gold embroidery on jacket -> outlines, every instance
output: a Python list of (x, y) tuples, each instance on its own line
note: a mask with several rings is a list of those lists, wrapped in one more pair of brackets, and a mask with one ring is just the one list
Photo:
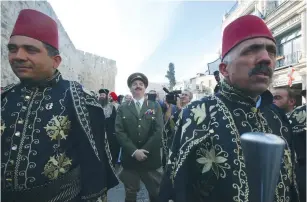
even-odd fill
[[(196, 159), (197, 163), (202, 164), (203, 167), (201, 172), (204, 173), (209, 172), (212, 168), (212, 170), (216, 176), (217, 180), (220, 177), (225, 179), (226, 175), (225, 169), (230, 169), (230, 165), (227, 162), (227, 157), (229, 156), (227, 152), (223, 150), (221, 146), (217, 144), (213, 146), (213, 139), (215, 136), (218, 140), (219, 136), (215, 135), (209, 139), (211, 139), (211, 143), (210, 145), (206, 146), (208, 145), (202, 143), (200, 149), (196, 151), (196, 155), (200, 157)], [(208, 149), (208, 146), (212, 147)]]
[(0, 127), (1, 135), (2, 135), (6, 127), (4, 122), (1, 118), (1, 123)]
[(55, 140), (66, 139), (67, 136), (70, 129), (71, 122), (69, 121), (67, 116), (53, 116), (53, 117), (48, 123), (46, 127), (43, 127), (46, 129), (47, 135), (52, 139), (50, 140)]
[[(240, 134), (238, 129), (233, 118), (233, 117), (228, 108), (220, 99), (216, 97), (218, 104), (222, 111), (224, 115), (225, 119), (228, 119), (229, 124), (226, 124), (226, 128), (227, 128), (231, 129), (230, 134), (234, 135), (233, 139), (232, 137), (232, 143), (233, 141), (236, 145), (236, 149), (233, 150), (234, 153), (236, 158), (234, 159), (233, 164), (235, 165), (233, 169), (233, 175), (238, 177), (238, 182), (241, 184), (238, 184), (234, 183), (232, 187), (237, 191), (237, 195), (234, 196), (233, 199), (235, 202), (239, 202), (248, 201), (249, 191), (247, 175), (244, 170), (245, 168), (245, 164), (244, 160), (243, 153), (240, 141)], [(241, 199), (241, 196), (244, 196), (244, 200)], [(248, 126), (247, 124), (244, 126)]]
[(299, 124), (300, 122), (300, 124), (305, 122), (306, 120), (306, 111), (304, 110), (299, 112), (295, 114), (294, 115), (294, 116), (296, 119)]
[(60, 176), (66, 173), (69, 169), (72, 164), (72, 160), (71, 159), (67, 157), (65, 153), (61, 153), (61, 154), (54, 156), (50, 157), (50, 158), (46, 165), (45, 165), (43, 174), (49, 178), (51, 180), (57, 179)]
[[(24, 103), (17, 103), (17, 106), (21, 106), (21, 111), (15, 113), (19, 116), (22, 111), (26, 113), (24, 125), (22, 131), (21, 138), (17, 155), (16, 165), (14, 171), (14, 189), (27, 188), (28, 181), (33, 183), (36, 179), (32, 177), (25, 175), (28, 171), (29, 168), (35, 168), (37, 163), (30, 161), (30, 154), (35, 155), (37, 154), (37, 151), (31, 148), (31, 144), (39, 144), (39, 140), (33, 138), (34, 133), (40, 133), (40, 130), (35, 128), (35, 124), (37, 120), (40, 120), (40, 118), (36, 117), (33, 122), (29, 122), (29, 118), (32, 112), (32, 108), (36, 108), (37, 110), (33, 112), (36, 114), (44, 98), (44, 93), (51, 88), (46, 88), (43, 93), (39, 92), (37, 87), (34, 92), (26, 89), (26, 87), (20, 90), (26, 94), (30, 94), (31, 100), (27, 101)], [(22, 161), (27, 161), (27, 165), (24, 170), (20, 170), (20, 165)], [(23, 184), (19, 184), (18, 176), (26, 176)], [(24, 145), (27, 138), (32, 138), (31, 143)], [(28, 147), (29, 149), (26, 155), (23, 154), (24, 148)], [(26, 135), (28, 130), (32, 131), (30, 136)], [(40, 100), (37, 100), (34, 98), (42, 96)], [(14, 134), (16, 131), (16, 126), (15, 128)]]

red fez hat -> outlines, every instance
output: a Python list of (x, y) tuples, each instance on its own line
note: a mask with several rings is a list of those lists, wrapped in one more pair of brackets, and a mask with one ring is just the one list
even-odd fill
[(46, 15), (42, 13), (35, 10), (27, 9), (23, 9), (25, 10), (21, 10), (17, 19), (13, 30), (11, 36), (17, 35), (26, 36), (40, 41), (52, 46), (53, 47), (57, 49), (59, 49), (58, 38), (58, 31), (57, 24), (53, 19)]
[(270, 39), (275, 42), (275, 40), (271, 32), (265, 23), (262, 19), (256, 16), (252, 15), (246, 15), (236, 19), (225, 28), (223, 33), (222, 50), (222, 58), (224, 58), (227, 53), (236, 46), (242, 42), (246, 40), (254, 38), (263, 37)]
[(113, 101), (117, 101), (118, 99), (118, 97), (115, 92), (111, 92), (110, 95), (112, 97)]

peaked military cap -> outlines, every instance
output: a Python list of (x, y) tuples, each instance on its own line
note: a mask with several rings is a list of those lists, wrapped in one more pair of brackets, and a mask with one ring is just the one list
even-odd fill
[(141, 80), (144, 84), (147, 89), (148, 85), (148, 78), (142, 73), (136, 72), (138, 73), (134, 73), (129, 76), (127, 82), (128, 87), (130, 88), (133, 82), (133, 81), (137, 80)]

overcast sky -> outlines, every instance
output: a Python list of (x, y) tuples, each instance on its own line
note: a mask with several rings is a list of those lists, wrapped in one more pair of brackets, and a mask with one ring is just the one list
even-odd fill
[(192, 1), (137, 0), (49, 0), (49, 1), (76, 48), (108, 58), (116, 60), (118, 69), (118, 74), (116, 80), (116, 93), (121, 94), (129, 92), (126, 83), (127, 77), (132, 73), (138, 71), (145, 73), (151, 82), (167, 82), (165, 76), (169, 62), (173, 62), (175, 66), (177, 80), (187, 79), (196, 75), (197, 72), (206, 72), (207, 63), (213, 61), (218, 57), (217, 53), (221, 43), (221, 26), (223, 14), (232, 7), (235, 1)]

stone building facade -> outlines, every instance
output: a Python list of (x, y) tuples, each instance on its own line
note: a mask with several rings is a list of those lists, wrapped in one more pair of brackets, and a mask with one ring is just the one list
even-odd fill
[[(244, 15), (251, 14), (255, 15), (263, 19), (271, 30), (277, 42), (277, 62), (273, 79), (273, 82), (270, 88), (271, 89), (288, 86), (289, 77), (288, 75), (292, 68), (294, 69), (293, 77), (294, 79), (291, 88), (299, 94), (301, 90), (306, 89), (306, 71), (307, 73), (306, 63), (306, 1), (302, 0), (298, 0), (294, 1), (290, 0), (277, 0), (273, 1), (269, 0), (258, 1), (252, 0), (238, 0), (234, 6), (224, 17), (222, 25), (223, 29), (230, 23), (237, 18)], [(297, 95), (297, 100), (301, 101), (301, 96)]]
[(116, 61), (112, 60), (92, 54), (76, 49), (58, 18), (57, 17), (50, 4), (46, 1), (1, 1), (1, 86), (5, 86), (12, 83), (18, 82), (18, 79), (12, 71), (7, 58), (8, 54), (7, 45), (12, 30), (20, 10), (29, 8), (37, 10), (46, 14), (53, 18), (58, 24), (60, 44), (60, 51), (62, 58), (62, 62), (59, 69), (65, 79), (74, 80), (80, 82), (85, 87), (90, 90), (96, 91), (102, 87), (107, 88), (114, 92), (115, 88), (115, 79), (117, 72)]
[(201, 73), (197, 73), (195, 77), (190, 78), (189, 80), (185, 80), (177, 82), (173, 89), (176, 90), (188, 90), (192, 92), (193, 96), (193, 101), (196, 100), (198, 100), (202, 98), (207, 95), (211, 95), (214, 93), (214, 89), (217, 83), (213, 75)]

